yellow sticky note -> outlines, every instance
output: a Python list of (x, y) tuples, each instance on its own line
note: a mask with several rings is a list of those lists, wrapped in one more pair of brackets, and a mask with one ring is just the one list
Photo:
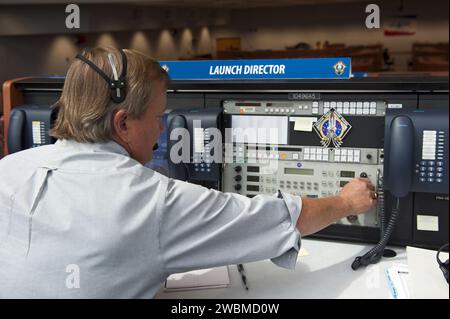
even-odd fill
[(312, 131), (313, 123), (317, 121), (317, 118), (313, 117), (298, 117), (294, 118), (291, 118), (291, 121), (294, 121), (294, 131), (303, 131), (310, 132)]

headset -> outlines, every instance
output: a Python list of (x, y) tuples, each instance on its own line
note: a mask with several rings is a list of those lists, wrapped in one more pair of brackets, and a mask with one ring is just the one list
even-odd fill
[(113, 73), (114, 78), (112, 79), (107, 76), (102, 70), (91, 61), (85, 57), (81, 54), (76, 55), (76, 58), (79, 59), (90, 66), (94, 70), (108, 83), (111, 90), (111, 100), (115, 103), (121, 103), (125, 100), (127, 92), (126, 88), (127, 88), (126, 76), (127, 72), (127, 58), (125, 53), (123, 50), (119, 50), (121, 54), (122, 58), (122, 72), (119, 78), (113, 56), (111, 53), (108, 53), (108, 57)]
[[(77, 54), (75, 58), (79, 59), (88, 65), (95, 71), (108, 83), (111, 90), (111, 99), (113, 102), (118, 104), (123, 102), (125, 100), (127, 93), (127, 83), (126, 79), (127, 69), (127, 58), (125, 53), (121, 48), (119, 51), (122, 57), (122, 72), (119, 78), (113, 56), (111, 53), (108, 53), (108, 59), (112, 69), (113, 73), (113, 79), (109, 78), (102, 70), (91, 61), (85, 57), (81, 54)], [(159, 146), (156, 143), (153, 147), (153, 150), (157, 150)]]
[(448, 284), (449, 282), (449, 262), (448, 258), (445, 262), (443, 262), (439, 259), (439, 255), (442, 250), (449, 246), (449, 243), (448, 243), (439, 248), (439, 249), (436, 256), (437, 261), (439, 265), (439, 267), (443, 273), (444, 276), (447, 282)]

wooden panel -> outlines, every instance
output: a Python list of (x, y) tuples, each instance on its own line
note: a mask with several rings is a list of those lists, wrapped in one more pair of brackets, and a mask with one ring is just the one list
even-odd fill
[(8, 155), (7, 143), (7, 139), (9, 123), (9, 118), (11, 110), (15, 107), (19, 106), (23, 104), (23, 97), (20, 91), (16, 88), (14, 83), (21, 80), (30, 79), (25, 77), (21, 78), (5, 81), (3, 85), (3, 117), (4, 139), (3, 141), (4, 145), (4, 155)]

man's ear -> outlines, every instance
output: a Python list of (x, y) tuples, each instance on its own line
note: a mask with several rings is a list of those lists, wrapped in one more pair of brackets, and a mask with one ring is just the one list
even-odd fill
[(118, 110), (114, 115), (112, 121), (114, 130), (116, 135), (120, 140), (128, 143), (129, 141), (129, 129), (127, 121), (127, 114), (125, 110)]

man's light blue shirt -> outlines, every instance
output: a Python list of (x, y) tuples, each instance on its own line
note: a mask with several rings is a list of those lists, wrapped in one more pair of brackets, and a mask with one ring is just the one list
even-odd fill
[(282, 193), (282, 198), (260, 195), (251, 199), (237, 194), (226, 193), (171, 179), (147, 168), (131, 158), (125, 149), (115, 142), (100, 144), (87, 144), (64, 140), (55, 144), (32, 149), (10, 155), (0, 161), (0, 298), (153, 298), (169, 274), (210, 267), (270, 259), (280, 267), (295, 268), (301, 237), (296, 227), (302, 204), (300, 197)]

